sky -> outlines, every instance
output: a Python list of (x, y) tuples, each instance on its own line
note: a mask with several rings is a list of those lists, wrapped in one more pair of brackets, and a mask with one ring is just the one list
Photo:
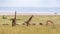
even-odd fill
[[(29, 12), (29, 13), (39, 13), (39, 12), (60, 12), (60, 0), (0, 0), (0, 12), (9, 12), (9, 11), (13, 11), (14, 10), (15, 11), (15, 10), (22, 13), (25, 13), (27, 12), (28, 13)], [(16, 9), (16, 8), (12, 8), (12, 7), (20, 7)], [(10, 8), (8, 8), (9, 6)], [(1, 11), (2, 9), (3, 11)], [(22, 8), (22, 7), (24, 7)], [(21, 7), (21, 8), (20, 8)], [(8, 11), (7, 11), (8, 10)]]
[(60, 0), (0, 0), (0, 7), (60, 7)]

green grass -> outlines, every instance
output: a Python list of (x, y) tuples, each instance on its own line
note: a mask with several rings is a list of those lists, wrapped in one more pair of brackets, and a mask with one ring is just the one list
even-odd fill
[[(0, 34), (60, 34), (60, 16), (48, 16), (44, 15), (44, 16), (35, 15), (31, 21), (30, 23), (33, 24), (31, 23), (39, 24), (37, 25), (30, 25), (27, 27), (26, 25), (22, 25), (22, 23), (25, 23), (23, 22), (27, 21), (30, 16), (31, 15), (19, 15), (21, 16), (17, 15), (17, 19), (21, 19), (16, 21), (18, 22), (16, 23), (21, 23), (21, 24), (20, 24), (16, 26), (12, 27), (11, 24), (12, 21), (9, 20), (12, 18), (14, 18), (14, 16), (8, 15), (10, 16), (6, 15), (7, 19), (2, 19), (2, 16), (0, 16)], [(52, 26), (47, 26), (45, 25), (47, 20), (50, 20), (54, 22), (52, 23), (56, 24), (54, 26), (50, 25)], [(10, 25), (3, 25), (1, 24), (5, 24), (6, 23)], [(43, 25), (39, 25), (40, 24), (38, 23), (43, 23)]]

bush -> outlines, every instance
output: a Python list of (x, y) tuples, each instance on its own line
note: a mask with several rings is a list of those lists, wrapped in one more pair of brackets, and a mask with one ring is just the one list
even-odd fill
[(8, 18), (3, 15), (2, 17), (3, 19), (7, 19)]
[(25, 25), (25, 23), (21, 24), (24, 25)]
[(10, 21), (14, 19), (12, 18), (11, 18)]

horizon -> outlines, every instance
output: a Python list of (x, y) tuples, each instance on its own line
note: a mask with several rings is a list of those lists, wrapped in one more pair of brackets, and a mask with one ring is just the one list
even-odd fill
[[(45, 12), (33, 13), (29, 13), (31, 12), (27, 13), (21, 13), (16, 11), (17, 13), (17, 15), (60, 15), (60, 12)], [(0, 11), (0, 15), (14, 15), (15, 13), (15, 11), (7, 11), (3, 12), (5, 11)]]
[(19, 13), (35, 13), (46, 12), (52, 12), (50, 13), (54, 12), (58, 12), (56, 13), (60, 12), (60, 7), (0, 7), (0, 12), (7, 12), (7, 13), (9, 12), (13, 12), (17, 11)]

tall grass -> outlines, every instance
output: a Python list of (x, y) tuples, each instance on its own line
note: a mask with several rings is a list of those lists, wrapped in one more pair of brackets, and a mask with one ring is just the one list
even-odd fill
[[(35, 15), (31, 21), (30, 23), (32, 23), (30, 24), (34, 23), (38, 25), (29, 25), (28, 27), (25, 25), (23, 25), (21, 24), (28, 20), (29, 17), (31, 17), (26, 15), (24, 16), (25, 15), (21, 16), (17, 16), (17, 19), (21, 19), (16, 21), (18, 22), (16, 23), (19, 23), (19, 25), (13, 27), (12, 28), (10, 19), (14, 17), (12, 16), (7, 16), (6, 15), (7, 19), (2, 19), (2, 16), (0, 16), (0, 34), (60, 34), (60, 16), (42, 16), (36, 15), (38, 16)], [(56, 25), (52, 26), (45, 26), (47, 20), (49, 20), (54, 21), (52, 22)], [(10, 25), (1, 25), (3, 24), (6, 23)], [(39, 25), (39, 23), (43, 23), (43, 25)]]

